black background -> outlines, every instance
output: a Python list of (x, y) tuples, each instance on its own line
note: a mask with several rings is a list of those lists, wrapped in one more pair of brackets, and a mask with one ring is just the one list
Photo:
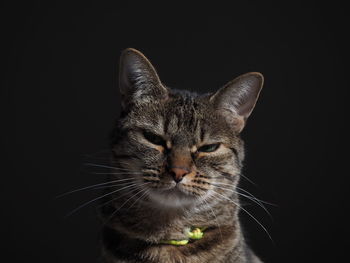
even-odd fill
[(1, 216), (3, 221), (1, 229), (5, 262), (95, 262), (99, 254), (99, 226), (93, 205), (84, 208), (65, 220), (64, 215), (82, 203), (97, 196), (97, 192), (89, 191), (57, 199), (57, 195), (72, 189), (104, 181), (103, 176), (86, 172), (83, 165), (90, 157), (107, 149), (109, 133), (118, 114), (120, 105), (115, 77), (119, 55), (124, 48), (133, 47), (142, 51), (154, 63), (163, 82), (169, 86), (202, 92), (213, 91), (240, 74), (251, 71), (261, 71), (265, 77), (265, 85), (259, 101), (243, 133), (247, 148), (247, 156), (244, 174), (259, 186), (254, 186), (243, 179), (242, 186), (260, 198), (278, 205), (268, 207), (273, 217), (273, 221), (256, 205), (246, 205), (247, 209), (266, 226), (272, 237), (273, 243), (258, 224), (242, 213), (242, 219), (250, 244), (265, 262), (339, 262), (346, 254), (349, 233), (345, 218), (347, 206), (347, 152), (345, 148), (347, 114), (346, 91), (349, 87), (349, 81), (346, 56), (348, 28), (347, 9), (334, 1), (324, 4), (314, 1), (305, 2), (231, 1), (230, 5), (219, 4), (191, 6), (166, 3), (161, 5), (116, 3), (112, 6), (94, 3), (76, 5), (41, 1), (2, 5), (1, 15), (4, 73), (1, 79), (2, 145), (4, 155), (1, 170)]

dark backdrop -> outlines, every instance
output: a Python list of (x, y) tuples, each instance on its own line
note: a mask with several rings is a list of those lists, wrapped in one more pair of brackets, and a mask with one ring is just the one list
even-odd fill
[(345, 52), (348, 46), (346, 39), (349, 32), (346, 8), (334, 2), (324, 4), (314, 1), (305, 2), (231, 1), (230, 5), (212, 4), (193, 7), (186, 5), (178, 6), (168, 3), (160, 5), (125, 3), (112, 6), (86, 3), (78, 5), (38, 1), (2, 4), (1, 16), (4, 71), (1, 79), (2, 145), (1, 190), (2, 246), (7, 262), (96, 262), (99, 252), (99, 226), (93, 205), (84, 208), (65, 220), (64, 215), (82, 203), (96, 197), (96, 191), (88, 191), (57, 199), (57, 195), (72, 189), (104, 181), (104, 177), (85, 170), (83, 162), (104, 160), (97, 156), (108, 148), (108, 137), (120, 108), (116, 79), (118, 57), (124, 48), (133, 47), (145, 53), (157, 68), (163, 82), (169, 86), (202, 92), (213, 91), (240, 74), (250, 71), (262, 71), (266, 80), (262, 94), (243, 134), (247, 147), (246, 174), (257, 186), (243, 180), (241, 185), (261, 199), (275, 203), (278, 207), (268, 206), (273, 220), (257, 205), (252, 204), (245, 206), (270, 232), (273, 242), (255, 221), (242, 214), (249, 242), (260, 257), (268, 262), (339, 262), (346, 252), (349, 233), (345, 218), (348, 191), (346, 166), (348, 154), (345, 148), (347, 96), (346, 91), (350, 86)]

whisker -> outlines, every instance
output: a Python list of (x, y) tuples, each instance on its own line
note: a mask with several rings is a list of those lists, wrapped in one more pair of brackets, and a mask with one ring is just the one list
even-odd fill
[(239, 175), (250, 183), (257, 187), (259, 187), (257, 184), (247, 177), (242, 174)]
[[(246, 193), (251, 197), (257, 201), (259, 201), (259, 202), (271, 205), (276, 206), (275, 204), (264, 201), (260, 199), (259, 199), (249, 192), (244, 189), (237, 186), (234, 187), (237, 188), (237, 189), (242, 191)], [(232, 184), (220, 183), (216, 182), (216, 183), (212, 185), (219, 186), (225, 186), (232, 187)], [(229, 189), (231, 189), (230, 187)]]
[[(250, 183), (257, 187), (259, 187), (257, 184), (250, 179), (244, 175), (243, 174), (239, 174), (239, 176), (240, 176), (246, 180)], [(225, 177), (225, 176), (221, 174), (218, 176), (213, 176), (210, 178), (216, 178)]]
[(246, 193), (256, 200), (262, 202), (260, 203), (264, 203), (272, 206), (279, 206), (276, 204), (265, 201), (262, 200), (257, 198), (252, 194), (246, 190), (237, 186), (236, 187), (237, 189)]
[(97, 184), (88, 186), (81, 188), (70, 191), (57, 196), (56, 197), (56, 198), (60, 198), (67, 195), (77, 192), (85, 190), (96, 187), (97, 186), (105, 185), (118, 182), (124, 181), (135, 180), (134, 178), (126, 178), (124, 179), (120, 179), (107, 182)]
[[(125, 193), (104, 203), (98, 206), (98, 208), (102, 207), (112, 202), (117, 200), (126, 195), (130, 193), (128, 192), (126, 193)], [(134, 187), (130, 187), (129, 190), (133, 191), (141, 188), (144, 184), (140, 184), (142, 185), (135, 185)]]
[(261, 201), (244, 194), (240, 193), (237, 192), (237, 194), (243, 197), (247, 198), (247, 199), (252, 201), (261, 207), (269, 216), (273, 221), (273, 218), (271, 214), (268, 210), (261, 202)]
[(118, 173), (114, 172), (106, 173), (108, 172), (92, 172), (93, 174), (108, 175), (139, 175), (143, 173), (137, 172), (124, 172), (122, 171)]
[(249, 196), (238, 192), (233, 189), (222, 187), (215, 185), (218, 188), (223, 190), (227, 190), (237, 194), (240, 196), (244, 197), (252, 201), (257, 204), (269, 215), (272, 220), (273, 218), (271, 214), (267, 209), (260, 201), (260, 200), (254, 197)]
[(121, 167), (117, 167), (106, 165), (97, 164), (93, 163), (86, 163), (83, 165), (90, 166), (104, 168), (118, 170), (125, 170), (130, 171), (130, 169), (123, 168)]
[[(116, 213), (130, 200), (138, 194), (145, 190), (146, 189), (141, 189), (141, 190), (134, 194), (125, 201), (122, 205), (117, 208), (119, 209), (116, 209), (106, 221), (105, 224), (107, 224)], [(149, 184), (147, 183), (146, 183), (144, 184)]]
[(235, 202), (229, 198), (223, 195), (222, 195), (214, 190), (212, 191), (225, 199), (230, 202), (231, 202), (236, 205), (240, 209), (249, 215), (254, 221), (260, 225), (260, 226), (265, 232), (273, 243), (273, 240), (271, 236), (267, 230), (253, 215), (245, 209)]
[(70, 216), (80, 209), (100, 199), (112, 194), (120, 191), (127, 188), (129, 188), (132, 186), (126, 186), (111, 192), (103, 195), (99, 197), (93, 199), (81, 205), (67, 214), (65, 217), (66, 218)]
[(134, 206), (137, 202), (138, 201), (144, 196), (149, 193), (150, 190), (148, 190), (146, 189), (144, 193), (137, 199), (131, 204), (132, 205), (128, 207), (126, 211), (127, 211), (133, 207), (133, 204)]
[[(264, 201), (260, 199), (259, 199), (249, 192), (244, 189), (237, 186), (234, 187), (246, 193), (256, 200), (269, 205), (276, 206), (278, 205), (265, 201)], [(214, 184), (221, 185), (232, 187), (232, 184), (228, 184), (219, 182), (217, 182)]]
[(136, 185), (136, 183), (130, 182), (124, 182), (126, 183), (114, 184), (110, 185), (100, 186), (93, 188), (93, 190), (101, 189), (114, 188), (119, 186), (128, 185), (132, 185), (130, 184)]
[(215, 213), (211, 207), (205, 199), (202, 200), (206, 203), (207, 208), (208, 207), (209, 207), (211, 211), (214, 216), (217, 226), (218, 226), (221, 238), (222, 242), (223, 240), (223, 238), (221, 229), (219, 223), (217, 219), (217, 217)]

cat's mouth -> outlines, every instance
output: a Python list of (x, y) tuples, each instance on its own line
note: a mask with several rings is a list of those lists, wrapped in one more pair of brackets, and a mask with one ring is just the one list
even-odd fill
[(155, 191), (161, 194), (166, 195), (174, 195), (185, 196), (189, 194), (186, 192), (181, 184), (182, 183), (169, 182), (171, 183), (163, 183), (155, 189)]

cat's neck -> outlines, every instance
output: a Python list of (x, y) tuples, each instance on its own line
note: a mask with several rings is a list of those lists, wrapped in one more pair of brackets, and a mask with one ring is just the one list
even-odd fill
[[(180, 256), (189, 251), (193, 251), (187, 256), (186, 260), (194, 255), (200, 255), (197, 253), (202, 253), (208, 256), (213, 255), (227, 255), (228, 253), (240, 255), (243, 250), (244, 243), (237, 215), (238, 211), (236, 207), (229, 203), (223, 202), (210, 207), (206, 206), (198, 207), (186, 210), (182, 209), (161, 209), (149, 206), (136, 206), (114, 215), (106, 225), (104, 229), (104, 253), (110, 257), (118, 256), (123, 258), (134, 257), (131, 255), (142, 255), (142, 257), (159, 258), (153, 262), (162, 262), (159, 255), (170, 254)], [(161, 240), (180, 240), (186, 238), (186, 231), (193, 226), (205, 228), (204, 236), (200, 239), (183, 246), (163, 245)], [(207, 262), (221, 262), (218, 257), (212, 260)], [(193, 262), (191, 260), (182, 262)]]
[[(231, 262), (245, 262), (241, 260), (244, 250), (244, 243), (238, 218), (238, 209), (229, 203), (222, 201), (210, 207), (205, 205), (190, 209), (162, 209), (155, 207), (142, 205), (119, 211), (106, 224), (103, 235), (104, 243), (104, 254), (107, 259), (116, 258), (122, 258), (126, 259), (130, 258), (130, 262), (197, 262), (198, 256), (201, 255), (206, 257), (206, 262), (226, 262), (225, 259), (230, 254), (230, 258), (237, 257), (237, 261)], [(181, 239), (185, 237), (187, 228), (195, 226), (206, 228), (203, 238), (189, 243), (184, 246), (165, 245), (161, 243), (162, 240)], [(164, 261), (164, 255), (171, 255), (174, 261)], [(148, 261), (144, 258), (153, 258), (153, 260)], [(134, 255), (142, 257), (137, 260)], [(106, 262), (122, 262), (110, 260)], [(238, 202), (237, 196), (233, 196), (236, 200)], [(212, 259), (209, 258), (214, 255)]]
[[(147, 205), (147, 202), (129, 208), (121, 209), (117, 211), (112, 210), (111, 214), (105, 216), (105, 224), (111, 228), (128, 236), (142, 240), (151, 243), (158, 243), (162, 240), (178, 240), (186, 238), (190, 228), (197, 227), (208, 229), (219, 229), (225, 226), (235, 226), (239, 224), (238, 219), (238, 208), (231, 203), (225, 201), (221, 201), (211, 206), (204, 204), (192, 207), (180, 208), (169, 208)], [(238, 205), (238, 198), (233, 196), (237, 203)], [(116, 208), (121, 204), (115, 204)], [(119, 202), (123, 204), (122, 198)]]

